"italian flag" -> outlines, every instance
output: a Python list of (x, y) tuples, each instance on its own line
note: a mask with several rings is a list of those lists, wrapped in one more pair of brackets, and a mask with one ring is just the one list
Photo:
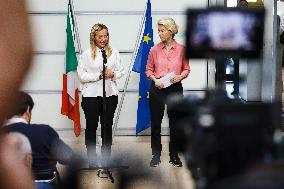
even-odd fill
[(69, 119), (73, 120), (74, 124), (74, 132), (77, 137), (80, 135), (81, 129), (80, 122), (79, 101), (77, 73), (76, 70), (77, 70), (78, 62), (75, 50), (74, 42), (75, 40), (74, 19), (71, 5), (69, 0), (68, 7), (67, 21), (66, 34), (67, 35), (66, 50), (65, 64), (66, 68), (65, 67), (65, 72), (63, 75), (63, 80), (62, 101), (61, 114), (68, 116)]

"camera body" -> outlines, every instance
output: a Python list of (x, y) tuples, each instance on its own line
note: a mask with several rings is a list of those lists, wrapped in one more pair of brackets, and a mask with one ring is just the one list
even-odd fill
[(245, 104), (239, 101), (228, 98), (226, 92), (221, 90), (214, 90), (212, 91), (207, 91), (204, 98), (200, 98), (189, 96), (181, 99), (173, 98), (175, 100), (170, 100), (169, 107), (169, 111), (172, 111), (178, 119), (176, 126), (176, 131), (178, 140), (176, 144), (177, 149), (184, 154), (189, 169), (199, 188), (203, 188), (218, 180), (239, 174), (246, 169), (252, 164), (256, 162), (263, 162), (271, 159), (273, 152), (273, 135), (275, 128), (279, 123), (276, 116), (280, 109), (278, 104), (259, 103), (249, 104)]

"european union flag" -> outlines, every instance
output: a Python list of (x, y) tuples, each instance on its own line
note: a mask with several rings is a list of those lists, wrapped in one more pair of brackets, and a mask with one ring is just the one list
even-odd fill
[(145, 23), (143, 35), (138, 49), (132, 71), (139, 73), (140, 73), (139, 92), (138, 103), (137, 116), (136, 131), (136, 135), (145, 129), (149, 128), (151, 126), (150, 121), (149, 97), (149, 94), (150, 80), (147, 79), (145, 71), (148, 55), (151, 48), (154, 44), (153, 39), (152, 20), (151, 13), (151, 5), (150, 0), (148, 0), (147, 3), (146, 13), (145, 18)]

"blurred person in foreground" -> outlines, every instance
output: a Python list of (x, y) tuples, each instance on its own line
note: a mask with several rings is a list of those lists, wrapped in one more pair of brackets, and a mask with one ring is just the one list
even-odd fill
[[(31, 32), (25, 5), (26, 1), (10, 0), (8, 1), (0, 0), (0, 63), (1, 67), (0, 74), (0, 122), (1, 124), (13, 107), (16, 98), (15, 93), (23, 81), (26, 73), (31, 64), (32, 54), (32, 45)], [(0, 188), (19, 189), (17, 188), (26, 189), (34, 189), (35, 187), (32, 181), (32, 176), (29, 169), (24, 165), (18, 153), (17, 148), (19, 141), (10, 136), (0, 135)]]
[[(19, 141), (18, 150), (20, 157), (23, 161), (24, 165), (31, 171), (32, 171), (32, 152), (31, 145), (28, 138), (24, 135), (18, 132), (11, 132), (7, 135), (13, 137), (17, 140)], [(54, 188), (50, 183), (42, 181), (36, 180), (35, 182), (37, 189), (52, 189)]]
[[(183, 95), (183, 89), (181, 81), (187, 77), (190, 71), (188, 59), (187, 61), (184, 56), (185, 47), (175, 41), (174, 37), (178, 32), (178, 26), (172, 18), (163, 18), (158, 21), (158, 34), (161, 40), (161, 42), (151, 48), (148, 58), (146, 68), (146, 75), (152, 81), (149, 92), (149, 99), (151, 119), (151, 137), (152, 159), (150, 163), (150, 167), (156, 167), (161, 162), (160, 158), (162, 149), (161, 138), (161, 125), (164, 114), (166, 99), (171, 95)], [(170, 159), (170, 163), (177, 167), (182, 167), (182, 163), (175, 148), (175, 123), (176, 121), (174, 116), (168, 111), (170, 134), (169, 153)], [(172, 72), (176, 75), (170, 80), (171, 85), (165, 88), (158, 80), (156, 80)]]
[(23, 161), (25, 166), (31, 170), (32, 166), (32, 152), (31, 145), (28, 138), (24, 135), (18, 132), (12, 132), (7, 135), (11, 137), (12, 137), (19, 141), (18, 146), (18, 152), (20, 156), (20, 157)]
[(60, 139), (58, 134), (53, 128), (48, 125), (44, 124), (30, 124), (31, 118), (34, 103), (32, 97), (28, 94), (19, 90), (18, 95), (17, 104), (15, 107), (10, 119), (6, 120), (4, 130), (6, 132), (18, 132), (24, 134), (29, 140), (31, 144), (32, 148), (32, 156), (33, 158), (32, 169), (36, 180), (52, 180), (56, 172), (59, 179), (59, 176), (56, 165), (58, 162), (62, 164), (68, 164), (71, 160), (73, 156), (73, 152), (71, 148), (65, 143)]

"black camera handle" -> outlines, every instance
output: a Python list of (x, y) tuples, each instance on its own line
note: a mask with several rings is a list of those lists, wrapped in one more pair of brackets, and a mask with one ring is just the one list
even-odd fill
[(226, 88), (226, 60), (227, 59), (219, 57), (221, 58), (216, 58), (215, 61), (216, 68), (215, 79), (216, 90), (225, 90)]

